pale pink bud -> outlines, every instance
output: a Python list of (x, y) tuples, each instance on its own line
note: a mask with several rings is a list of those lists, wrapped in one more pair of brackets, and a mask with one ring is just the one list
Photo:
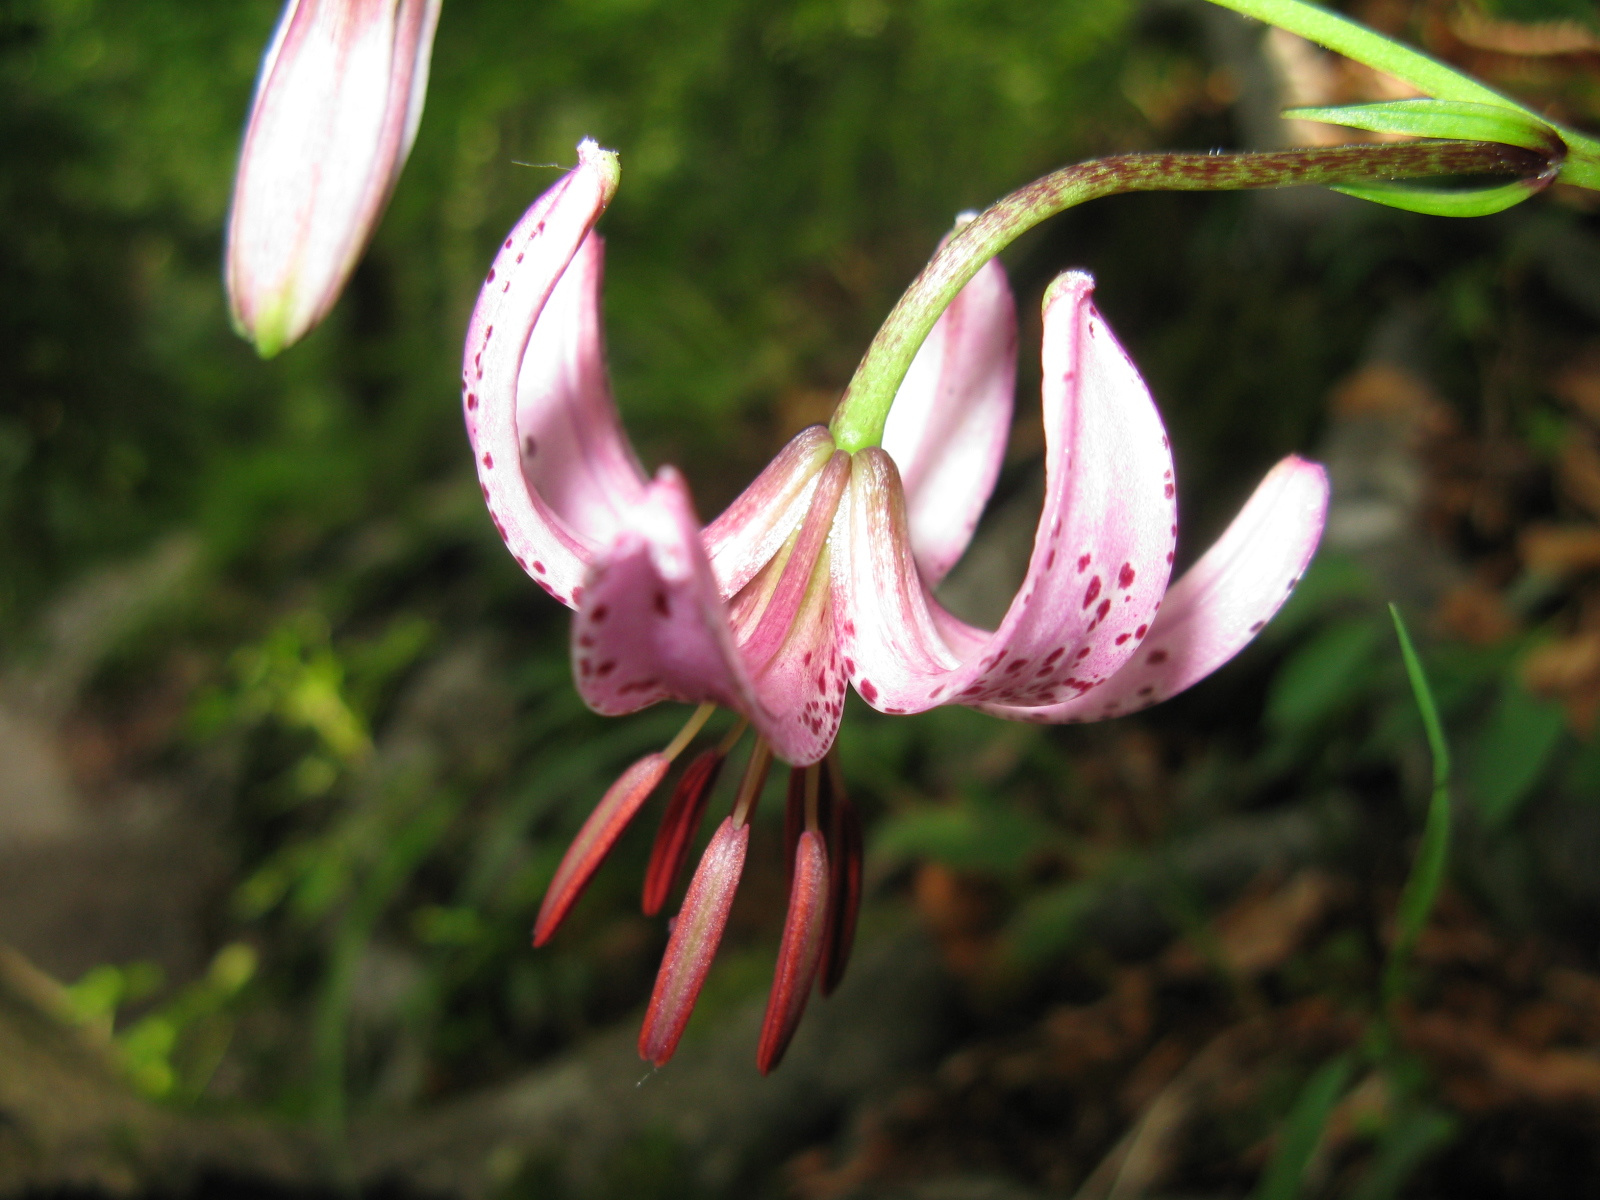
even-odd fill
[(293, 343), (324, 317), (339, 295), (383, 211), (414, 140), (422, 111), (440, 0), (289, 0), (262, 64), (239, 161), (228, 231), (226, 281), (234, 325), (266, 357)]

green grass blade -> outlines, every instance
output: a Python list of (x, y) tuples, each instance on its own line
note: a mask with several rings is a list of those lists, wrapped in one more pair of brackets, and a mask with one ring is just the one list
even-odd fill
[(1451, 767), (1449, 750), (1429, 682), (1397, 606), (1389, 605), (1412, 693), (1424, 726), (1432, 758), (1433, 788), (1421, 841), (1410, 875), (1399, 900), (1394, 941), (1384, 975), (1384, 1000), (1391, 1005), (1404, 991), (1404, 964), (1429, 917), (1443, 881), (1448, 860), (1451, 831), (1449, 784)]
[(1306, 1083), (1280, 1130), (1277, 1145), (1252, 1200), (1295, 1200), (1301, 1193), (1305, 1174), (1334, 1107), (1345, 1091), (1352, 1069), (1352, 1062), (1348, 1056), (1340, 1056), (1322, 1065)]

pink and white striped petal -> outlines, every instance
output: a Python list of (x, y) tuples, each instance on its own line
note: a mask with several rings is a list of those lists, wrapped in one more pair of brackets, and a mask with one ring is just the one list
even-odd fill
[(1324, 527), (1329, 492), (1326, 473), (1320, 465), (1292, 455), (1274, 466), (1233, 522), (1206, 554), (1171, 588), (1137, 656), (1105, 682), (1081, 697), (1061, 704), (1031, 707), (987, 703), (980, 708), (1006, 718), (1053, 723), (1096, 720), (1137, 711), (1177, 694), (1216, 670), (1248, 644), (1285, 602), (1311, 560)]
[(574, 672), (580, 694), (591, 708), (605, 715), (622, 715), (664, 699), (715, 703), (745, 714), (783, 760), (801, 765), (821, 757), (833, 740), (842, 706), (843, 674), (837, 665), (828, 588), (815, 586), (790, 599), (796, 607), (780, 652), (764, 663), (749, 663), (736, 641), (699, 535), (700, 528), (682, 478), (672, 468), (663, 468), (640, 502), (626, 512), (626, 523), (613, 542), (595, 555), (588, 582), (579, 589), (580, 610), (572, 628)]
[(1075, 271), (1059, 278), (1045, 297), (1044, 413), (1047, 444), (1045, 501), (1026, 578), (998, 630), (992, 635), (965, 625), (938, 607), (914, 573), (898, 479), (885, 454), (868, 450), (855, 454), (856, 471), (835, 532), (835, 601), (846, 668), (862, 697), (885, 712), (919, 712), (940, 703), (1048, 704), (1089, 689), (1122, 667), (1148, 632), (1168, 581), (1176, 532), (1175, 482), (1167, 438), (1146, 386), (1091, 302), (1092, 279)]
[(521, 468), (523, 444), (518, 425), (518, 382), (534, 329), (568, 265), (614, 193), (619, 176), (616, 155), (587, 140), (579, 146), (579, 165), (536, 201), (504, 241), (489, 272), (469, 324), (463, 364), (463, 407), (481, 486), (492, 520), (521, 568), (560, 602), (574, 608), (594, 544), (560, 517), (537, 491), (530, 488)]
[(724, 600), (733, 597), (755, 578), (802, 521), (809, 507), (819, 474), (836, 449), (832, 437), (823, 425), (805, 428), (790, 441), (747, 488), (703, 531), (702, 538)]
[(262, 64), (237, 170), (228, 227), (225, 275), (233, 324), (268, 357), (297, 340), (331, 309), (375, 228), (412, 146), (422, 113), (441, 0), (288, 0)]
[(526, 347), (517, 384), (517, 426), (522, 474), (529, 491), (541, 497), (557, 517), (589, 544), (607, 544), (619, 529), (623, 512), (642, 497), (647, 481), (623, 432), (610, 391), (604, 357), (599, 308), (604, 249), (602, 237), (591, 231), (578, 249), (540, 313)]
[(1015, 305), (1002, 265), (992, 259), (975, 275), (943, 313), (916, 356), (897, 393), (881, 443), (897, 464), (905, 493), (912, 549), (927, 586), (934, 588), (965, 551), (1000, 470), (1012, 418), (1016, 370), (1017, 328)]

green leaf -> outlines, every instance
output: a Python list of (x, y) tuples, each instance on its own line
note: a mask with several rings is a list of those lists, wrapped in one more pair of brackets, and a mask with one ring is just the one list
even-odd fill
[(1442, 884), (1448, 860), (1451, 829), (1451, 817), (1448, 787), (1451, 767), (1450, 754), (1431, 688), (1397, 605), (1389, 605), (1412, 693), (1424, 726), (1432, 757), (1433, 789), (1417, 855), (1397, 906), (1395, 939), (1385, 968), (1384, 997), (1391, 1004), (1404, 990), (1404, 963), (1427, 921)]
[(1346, 1088), (1353, 1067), (1349, 1056), (1339, 1056), (1320, 1067), (1306, 1083), (1278, 1134), (1277, 1145), (1253, 1200), (1295, 1200), (1301, 1193), (1305, 1172), (1321, 1138), (1331, 1112)]
[(1506, 683), (1473, 755), (1471, 782), (1473, 795), (1484, 824), (1491, 829), (1501, 829), (1510, 821), (1546, 769), (1565, 728), (1565, 710), (1558, 704), (1532, 696), (1515, 678)]
[(1533, 196), (1540, 188), (1530, 181), (1518, 180), (1507, 184), (1468, 189), (1440, 189), (1381, 183), (1366, 185), (1328, 185), (1334, 190), (1364, 200), (1407, 211), (1445, 217), (1480, 217), (1503, 211)]
[(1600, 141), (1544, 119), (1537, 113), (1439, 61), (1342, 16), (1302, 0), (1210, 0), (1220, 6), (1292, 32), (1326, 48), (1412, 84), (1433, 99), (1511, 109), (1522, 114), (1529, 121), (1548, 125), (1563, 141), (1568, 151), (1558, 173), (1562, 182), (1593, 189), (1600, 188)]
[(1022, 963), (1037, 964), (1069, 951), (1083, 935), (1083, 918), (1103, 893), (1102, 880), (1091, 878), (1055, 886), (1030, 897), (1008, 924), (1004, 941), (1009, 956)]
[(1458, 1128), (1456, 1120), (1447, 1114), (1431, 1109), (1408, 1111), (1395, 1119), (1382, 1135), (1371, 1163), (1349, 1194), (1347, 1200), (1395, 1200), (1411, 1176), (1426, 1158), (1453, 1138)]
[(1492, 142), (1522, 147), (1545, 152), (1560, 146), (1560, 138), (1546, 122), (1535, 120), (1522, 110), (1496, 104), (1425, 98), (1336, 107), (1307, 107), (1284, 110), (1282, 117), (1314, 121), (1375, 132), (1424, 137)]
[(1313, 42), (1410, 83), (1434, 98), (1516, 108), (1520, 106), (1470, 77), (1426, 55), (1326, 9), (1298, 0), (1211, 0), (1221, 6), (1287, 30)]

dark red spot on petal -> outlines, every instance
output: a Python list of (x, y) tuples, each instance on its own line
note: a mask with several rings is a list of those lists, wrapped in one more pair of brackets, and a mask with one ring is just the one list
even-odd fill
[(543, 563), (536, 559), (532, 564), (532, 567), (535, 572), (541, 574), (545, 573), (546, 569)]
[(1169, 499), (1173, 498), (1175, 491), (1174, 485), (1169, 482), (1164, 485), (1164, 496)]
[(1147, 662), (1151, 664), (1159, 664), (1165, 662), (1168, 657), (1168, 653), (1164, 650), (1154, 650), (1148, 655)]
[(869, 703), (875, 701), (878, 695), (878, 689), (868, 680), (862, 679), (858, 685), (858, 689), (862, 695)]
[(591, 619), (596, 623), (603, 622), (609, 614), (609, 608), (604, 603), (596, 606), (591, 614)]
[(1135, 578), (1136, 572), (1129, 562), (1125, 562), (1120, 569), (1118, 577), (1118, 587), (1125, 589), (1131, 586)]
[(537, 448), (537, 443), (535, 438), (530, 435), (526, 435), (523, 440), (523, 451), (526, 456), (531, 458), (536, 454)]
[(600, 677), (604, 677), (610, 674), (615, 668), (617, 664), (614, 660), (607, 660), (599, 665), (595, 670), (595, 674)]
[(1265, 626), (1265, 621), (1256, 621), (1249, 627), (1249, 631), (1253, 634), (1258, 632)]
[(496, 279), (496, 271), (491, 267), (488, 273), (486, 280), (487, 283), (491, 283)]
[(1077, 564), (1078, 570), (1080, 574), (1087, 569), (1091, 561), (1091, 555), (1086, 553), (1080, 556)]
[(1124, 633), (1117, 636), (1115, 640), (1115, 644), (1120, 646), (1130, 640), (1131, 634)]
[(1142, 639), (1146, 634), (1148, 630), (1148, 625), (1139, 625), (1135, 632), (1135, 636)]
[(653, 598), (653, 608), (663, 618), (669, 618), (671, 614), (671, 608), (667, 593), (663, 591), (656, 591)]
[(493, 469), (493, 460), (491, 454), (486, 451), (481, 458), (485, 469)]
[(1088, 609), (1100, 595), (1102, 587), (1102, 580), (1097, 574), (1091, 580), (1086, 590), (1082, 604), (1083, 608)]
[(478, 399), (474, 393), (469, 391), (466, 397), (466, 406), (468, 410), (475, 410), (478, 404)]

